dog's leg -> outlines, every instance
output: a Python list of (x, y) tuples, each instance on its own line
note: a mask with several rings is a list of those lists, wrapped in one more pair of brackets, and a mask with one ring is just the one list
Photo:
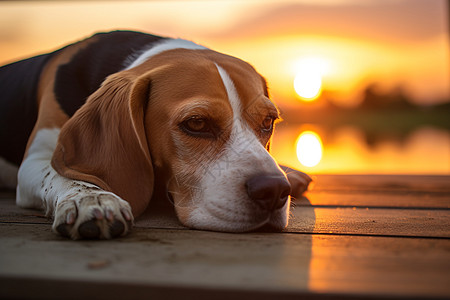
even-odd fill
[(126, 234), (132, 226), (133, 218), (130, 205), (115, 194), (102, 190), (96, 186), (85, 182), (72, 180), (59, 175), (51, 166), (51, 160), (57, 141), (59, 129), (41, 129), (37, 133), (29, 149), (28, 154), (19, 169), (17, 193), (17, 204), (22, 207), (31, 208), (45, 208), (48, 216), (54, 216), (53, 231), (73, 239), (86, 238), (110, 238)]

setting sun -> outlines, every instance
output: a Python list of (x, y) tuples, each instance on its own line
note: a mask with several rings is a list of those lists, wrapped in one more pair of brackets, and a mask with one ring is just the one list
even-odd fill
[(295, 64), (296, 74), (294, 80), (294, 88), (296, 92), (302, 100), (307, 101), (312, 101), (318, 98), (322, 91), (322, 80), (324, 73), (328, 70), (328, 65), (325, 60), (319, 58), (311, 57), (307, 57), (309, 58), (304, 58), (298, 61), (296, 65)]
[(297, 140), (296, 147), (297, 158), (302, 165), (308, 167), (313, 167), (319, 164), (322, 158), (322, 151), (323, 147), (322, 142), (319, 136), (315, 132), (309, 131), (303, 131), (299, 136)]
[(294, 88), (296, 92), (303, 100), (308, 101), (312, 101), (316, 99), (320, 95), (322, 83), (322, 79), (320, 75), (314, 72), (309, 73), (305, 72), (299, 72), (296, 76), (294, 80)]

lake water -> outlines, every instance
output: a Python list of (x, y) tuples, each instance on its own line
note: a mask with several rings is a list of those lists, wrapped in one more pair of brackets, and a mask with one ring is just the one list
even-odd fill
[[(311, 174), (321, 173), (330, 174), (429, 174), (450, 175), (450, 130), (434, 127), (419, 127), (402, 136), (392, 136), (386, 135), (381, 138), (374, 139), (357, 127), (346, 126), (330, 129), (315, 125), (292, 125), (280, 123), (277, 127), (271, 145), (271, 152), (278, 162), (301, 170)], [(306, 144), (300, 147), (300, 152), (297, 156), (297, 144), (300, 135), (306, 132), (311, 132), (310, 138), (306, 140)], [(304, 148), (310, 148), (312, 153), (304, 152)], [(303, 163), (299, 162), (299, 156)]]

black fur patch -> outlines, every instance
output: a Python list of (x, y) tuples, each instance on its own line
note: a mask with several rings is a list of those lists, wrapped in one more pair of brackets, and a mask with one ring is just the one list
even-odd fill
[(40, 75), (43, 68), (47, 62), (55, 53), (51, 53), (34, 57), (7, 65), (0, 68), (0, 156), (17, 165), (21, 163), (24, 153), (29, 135), (30, 135), (37, 119), (38, 110), (36, 96)]
[(85, 102), (88, 97), (99, 88), (101, 84), (108, 75), (112, 74), (124, 69), (125, 60), (132, 54), (162, 39), (161, 37), (137, 32), (127, 31), (115, 31), (108, 33), (99, 33), (94, 36), (98, 39), (80, 51), (72, 58), (70, 62), (60, 67), (57, 72), (54, 91), (57, 99), (61, 107), (67, 115), (72, 116)]

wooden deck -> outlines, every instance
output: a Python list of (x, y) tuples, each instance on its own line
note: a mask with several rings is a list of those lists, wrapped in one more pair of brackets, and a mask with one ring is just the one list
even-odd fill
[(289, 228), (283, 233), (265, 233), (231, 234), (189, 230), (181, 226), (170, 212), (154, 212), (137, 221), (136, 227), (128, 237), (110, 241), (69, 241), (50, 232), (51, 223), (38, 211), (20, 209), (15, 206), (12, 193), (1, 193), (0, 198), (0, 299), (257, 299), (450, 299), (450, 176), (321, 176), (315, 177), (313, 190), (307, 193), (305, 198), (296, 201)]

